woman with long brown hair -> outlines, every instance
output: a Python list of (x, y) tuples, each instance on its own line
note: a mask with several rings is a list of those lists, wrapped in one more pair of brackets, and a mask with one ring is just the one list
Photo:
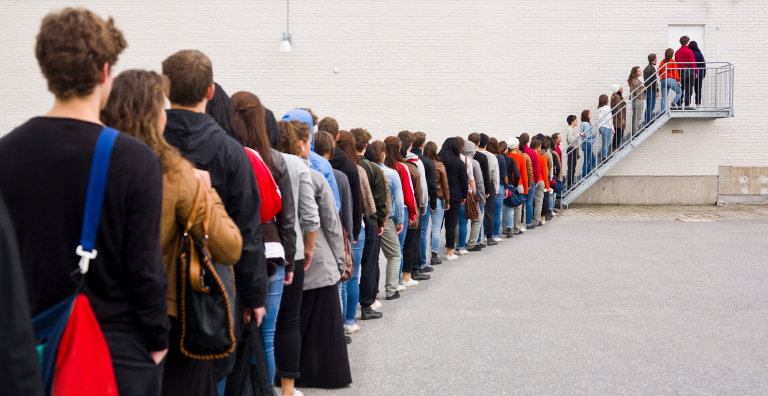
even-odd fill
[[(202, 241), (207, 237), (209, 250), (213, 260), (221, 264), (232, 265), (239, 260), (242, 247), (242, 239), (239, 229), (228, 215), (215, 189), (211, 187), (210, 175), (206, 172), (194, 169), (191, 163), (184, 159), (177, 150), (168, 144), (163, 136), (166, 121), (165, 104), (165, 94), (168, 90), (168, 82), (164, 77), (152, 71), (136, 70), (126, 70), (114, 79), (113, 86), (108, 102), (101, 112), (102, 122), (144, 142), (160, 157), (163, 169), (163, 199), (160, 229), (163, 255), (169, 282), (167, 290), (168, 314), (171, 319), (170, 345), (163, 372), (163, 395), (217, 395), (211, 360), (197, 360), (186, 357), (180, 350), (181, 328), (178, 302), (182, 287), (178, 285), (181, 238), (188, 219), (194, 211), (196, 216), (190, 232), (195, 240)], [(203, 226), (208, 198), (213, 202), (207, 236)], [(202, 193), (203, 195), (195, 206), (196, 196)]]
[[(400, 138), (393, 136), (389, 136), (384, 140), (385, 148), (385, 153), (384, 164), (391, 169), (397, 171), (403, 190), (405, 210), (404, 216), (406, 220), (406, 229), (416, 221), (416, 217), (418, 213), (418, 209), (416, 205), (417, 199), (415, 188), (419, 188), (418, 183), (414, 184), (411, 177), (409, 170), (405, 163), (405, 159), (402, 154), (401, 147), (402, 143)], [(419, 284), (416, 281), (410, 282), (410, 266), (407, 272), (403, 272), (404, 260), (405, 259), (401, 258), (401, 269), (402, 279), (401, 284), (407, 286)], [(401, 256), (404, 257), (405, 241), (408, 232), (405, 230), (399, 234), (401, 249)]]
[(423, 151), (423, 155), (431, 160), (434, 164), (437, 196), (436, 208), (431, 213), (431, 234), (430, 251), (432, 252), (430, 263), (434, 265), (443, 263), (439, 256), (440, 231), (442, 227), (445, 211), (450, 209), (450, 191), (445, 167), (437, 153), (438, 150), (435, 142), (430, 141), (425, 144)]
[(643, 113), (643, 103), (646, 99), (645, 87), (642, 79), (642, 69), (638, 66), (634, 66), (631, 71), (627, 81), (629, 86), (629, 90), (630, 94), (629, 99), (632, 104), (632, 127), (631, 136), (634, 136), (639, 130)]
[[(265, 121), (266, 110), (256, 95), (248, 92), (241, 91), (232, 95), (235, 112), (234, 124), (241, 133), (245, 147), (258, 153), (260, 158), (267, 166), (280, 191), (282, 208), (272, 220), (262, 218), (265, 250), (268, 264), (269, 277), (268, 296), (265, 315), (260, 328), (269, 367), (270, 379), (274, 379), (275, 369), (274, 344), (275, 329), (283, 292), (284, 284), (291, 284), (294, 277), (296, 246), (294, 199), (286, 162), (276, 150), (270, 148)], [(267, 187), (260, 184), (260, 189)]]

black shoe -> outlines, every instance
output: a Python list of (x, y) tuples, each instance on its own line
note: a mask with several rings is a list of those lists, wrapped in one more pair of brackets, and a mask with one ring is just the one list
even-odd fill
[(552, 209), (553, 212), (555, 213), (559, 213), (556, 209)]
[(369, 306), (367, 307), (362, 307), (361, 312), (361, 319), (363, 320), (378, 319), (382, 317), (383, 317), (383, 313), (375, 311)]
[(546, 220), (549, 221), (553, 219), (553, 215), (551, 214), (547, 214), (545, 217)]
[(522, 235), (524, 234), (523, 231), (519, 230), (513, 233), (515, 234), (512, 235)]
[(478, 246), (474, 246), (474, 247), (467, 249), (467, 251), (472, 252), (476, 252), (483, 251), (481, 250), (483, 249)]
[(429, 275), (421, 273), (421, 271), (413, 271), (411, 274), (411, 278), (418, 281), (428, 280), (432, 277)]
[(512, 230), (511, 228), (507, 228), (506, 231), (506, 238), (512, 238), (513, 236)]
[(494, 246), (500, 244), (491, 238), (489, 238), (487, 243), (489, 247), (490, 246)]
[(398, 291), (396, 291), (392, 296), (388, 296), (387, 295), (386, 300), (393, 300), (401, 297)]
[(685, 110), (698, 110), (694, 107), (687, 106), (686, 105)]
[(434, 268), (428, 265), (420, 269), (420, 272), (424, 273), (425, 272), (433, 272), (434, 270)]
[(478, 246), (482, 249), (487, 247), (489, 245), (485, 244), (478, 244), (480, 245), (476, 245)]
[(437, 253), (432, 253), (430, 264), (435, 265), (442, 264), (442, 260), (439, 257)]
[(345, 340), (347, 345), (348, 345), (352, 343), (352, 338), (350, 336), (346, 335), (345, 336)]
[(526, 230), (531, 230), (536, 228), (537, 226), (532, 224), (530, 226), (529, 224), (526, 228)]

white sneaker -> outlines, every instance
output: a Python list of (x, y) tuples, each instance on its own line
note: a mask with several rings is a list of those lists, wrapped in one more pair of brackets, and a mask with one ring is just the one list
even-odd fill
[(542, 225), (546, 224), (546, 220), (543, 219), (543, 221), (542, 219), (540, 225)]
[(354, 325), (344, 325), (345, 330), (345, 334), (352, 334), (357, 332), (361, 329), (360, 328), (357, 324), (352, 324)]
[(381, 308), (382, 306), (382, 304), (376, 298), (375, 302), (371, 306), (372, 309), (377, 310)]
[(459, 257), (455, 254), (450, 254), (452, 255), (446, 256), (446, 260), (449, 261), (457, 260), (458, 258)]
[[(303, 393), (298, 390), (294, 389), (294, 393), (293, 396), (303, 396)], [(289, 395), (281, 394), (284, 396), (291, 396)]]
[(492, 238), (492, 239), (497, 242), (501, 242), (502, 240), (502, 239), (498, 237), (496, 237)]
[(468, 255), (469, 253), (466, 249), (464, 250), (459, 250), (457, 254), (460, 256)]
[(401, 285), (408, 286), (414, 286), (419, 284), (419, 282), (414, 279), (410, 279), (409, 281), (401, 283), (403, 284)]
[(398, 285), (397, 290), (398, 292), (402, 292), (407, 290), (405, 285), (400, 284), (402, 285)]

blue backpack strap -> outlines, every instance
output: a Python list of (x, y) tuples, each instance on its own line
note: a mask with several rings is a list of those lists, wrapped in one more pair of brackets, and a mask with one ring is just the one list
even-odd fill
[(87, 273), (90, 260), (96, 258), (97, 252), (94, 247), (99, 225), (111, 154), (116, 139), (120, 132), (112, 128), (104, 126), (97, 141), (91, 168), (86, 200), (80, 243), (75, 252), (81, 257), (79, 265), (81, 274)]

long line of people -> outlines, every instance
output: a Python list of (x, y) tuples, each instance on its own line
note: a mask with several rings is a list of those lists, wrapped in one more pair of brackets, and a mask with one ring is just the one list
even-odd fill
[[(108, 127), (120, 130), (111, 153), (95, 248), (83, 273), (84, 288), (109, 349), (117, 392), (122, 395), (224, 395), (263, 394), (279, 383), (283, 395), (301, 395), (296, 387), (342, 387), (352, 382), (346, 346), (362, 320), (381, 319), (379, 255), (386, 257), (383, 297), (395, 301), (408, 289), (430, 279), (435, 266), (484, 249), (545, 224), (556, 215), (553, 198), (563, 176), (560, 134), (496, 138), (480, 133), (448, 138), (439, 147), (422, 132), (403, 131), (378, 141), (363, 127), (343, 131), (331, 116), (319, 120), (310, 108), (291, 110), (278, 120), (254, 92), (240, 91), (230, 96), (214, 80), (212, 61), (199, 50), (182, 50), (162, 60), (162, 74), (145, 70), (126, 70), (113, 79), (111, 70), (127, 43), (111, 18), (106, 21), (85, 9), (68, 9), (45, 16), (37, 39), (36, 56), (56, 103), (45, 116), (32, 118), (0, 140), (0, 187), (8, 207), (18, 241), (32, 317), (45, 313), (76, 290), (69, 276), (88, 253), (74, 253), (85, 210), (90, 204), (94, 151)], [(235, 344), (226, 344), (227, 331), (212, 328), (215, 317), (225, 317)], [(192, 352), (201, 345), (210, 347), (206, 354)], [(206, 293), (208, 303), (192, 305), (201, 296)], [(211, 349), (221, 341), (227, 349)]]

